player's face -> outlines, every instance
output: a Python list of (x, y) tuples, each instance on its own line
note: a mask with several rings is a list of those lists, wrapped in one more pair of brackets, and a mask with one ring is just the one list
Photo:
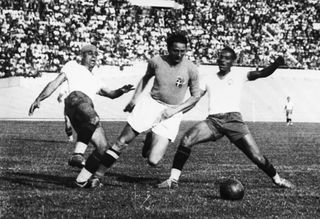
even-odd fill
[(90, 69), (92, 69), (96, 64), (98, 53), (97, 51), (87, 51), (83, 53), (83, 55), (82, 64), (86, 66)]
[(186, 53), (187, 47), (186, 49), (186, 44), (178, 42), (174, 42), (172, 46), (169, 48), (168, 49), (169, 54), (171, 61), (175, 64), (177, 64), (181, 62), (183, 58)]
[(220, 71), (225, 74), (229, 72), (230, 72), (231, 67), (233, 64), (234, 60), (231, 52), (223, 50), (221, 52), (217, 61)]

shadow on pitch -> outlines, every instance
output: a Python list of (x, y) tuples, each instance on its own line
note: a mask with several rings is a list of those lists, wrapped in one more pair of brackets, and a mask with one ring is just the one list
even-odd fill
[(73, 177), (66, 176), (52, 175), (37, 173), (28, 173), (17, 172), (13, 173), (7, 173), (0, 177), (0, 181), (10, 183), (10, 185), (15, 184), (21, 184), (19, 185), (35, 188), (42, 189), (40, 188), (46, 189), (50, 189), (51, 186), (53, 188), (52, 189), (56, 190), (56, 186), (60, 186), (72, 188), (76, 188), (76, 186), (74, 183), (75, 178)]
[(40, 142), (55, 143), (69, 143), (66, 139), (65, 141), (63, 140), (58, 140), (42, 139), (36, 139), (20, 138), (10, 138), (10, 140), (22, 141), (27, 142)]
[(152, 186), (160, 182), (160, 179), (158, 178), (151, 177), (133, 176), (126, 175), (112, 172), (109, 172), (105, 175), (108, 177), (115, 177), (117, 181), (123, 182), (126, 183), (133, 183), (145, 185), (152, 185)]

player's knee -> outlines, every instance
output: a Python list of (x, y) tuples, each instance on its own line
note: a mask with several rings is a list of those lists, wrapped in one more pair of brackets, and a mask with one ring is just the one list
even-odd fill
[(156, 167), (159, 163), (161, 159), (161, 157), (151, 156), (148, 158), (148, 164), (152, 167)]
[(97, 127), (98, 126), (100, 122), (100, 118), (97, 116), (92, 117), (89, 121), (89, 123)]
[(193, 138), (189, 135), (184, 135), (181, 142), (181, 146), (188, 148), (191, 148), (193, 144)]

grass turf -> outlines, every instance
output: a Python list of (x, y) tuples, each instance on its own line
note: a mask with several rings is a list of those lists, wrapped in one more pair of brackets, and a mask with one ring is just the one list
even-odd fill
[[(0, 218), (320, 218), (320, 125), (311, 123), (297, 123), (290, 127), (286, 127), (285, 123), (248, 123), (253, 135), (262, 151), (274, 164), (281, 175), (297, 185), (296, 190), (288, 190), (275, 187), (267, 176), (254, 165), (235, 147), (225, 138), (215, 142), (196, 145), (185, 167), (177, 190), (162, 190), (154, 188), (154, 184), (168, 178), (173, 157), (177, 147), (177, 143), (173, 143), (158, 167), (152, 169), (141, 156), (141, 149), (145, 134), (138, 136), (121, 156), (118, 161), (109, 171), (103, 181), (104, 187), (96, 189), (80, 189), (75, 187), (73, 182), (79, 171), (67, 165), (68, 156), (73, 152), (73, 143), (68, 143), (65, 135), (63, 122), (53, 122), (1, 121), (0, 129)], [(229, 201), (221, 199), (219, 195), (219, 183), (225, 178), (236, 178), (242, 182), (246, 189), (244, 199), (240, 201)], [(118, 136), (125, 122), (103, 122), (106, 133), (111, 142)], [(178, 143), (181, 136), (194, 122), (183, 122), (177, 141)], [(90, 145), (88, 153), (93, 149)]]

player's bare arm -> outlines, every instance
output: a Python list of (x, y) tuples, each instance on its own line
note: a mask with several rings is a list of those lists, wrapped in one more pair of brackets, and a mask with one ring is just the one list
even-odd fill
[(102, 88), (98, 93), (99, 95), (107, 97), (113, 99), (117, 98), (121, 96), (126, 93), (130, 92), (130, 91), (134, 90), (134, 86), (130, 84), (126, 84), (128, 85), (125, 85), (120, 88), (115, 90), (111, 90), (106, 87)]
[[(187, 108), (182, 111), (183, 113), (187, 113), (189, 111), (196, 105), (198, 101), (194, 103), (194, 104)], [(200, 88), (200, 96), (199, 100), (206, 94), (206, 90), (201, 90)]]
[(145, 88), (149, 81), (154, 75), (154, 71), (150, 64), (148, 64), (147, 70), (145, 74), (141, 79), (138, 84), (135, 90), (135, 92), (131, 100), (126, 106), (123, 111), (126, 112), (131, 112), (135, 106), (137, 98), (138, 98)]
[(33, 116), (32, 115), (35, 109), (40, 107), (40, 102), (50, 96), (66, 79), (66, 77), (65, 73), (60, 73), (53, 81), (49, 82), (39, 95), (35, 100), (30, 107), (29, 112), (29, 116)]
[(251, 80), (255, 80), (259, 78), (262, 78), (270, 76), (271, 74), (275, 72), (275, 71), (279, 66), (284, 65), (285, 62), (283, 57), (281, 56), (279, 56), (276, 60), (267, 67), (259, 71), (252, 71), (248, 73), (248, 80), (253, 81)]

